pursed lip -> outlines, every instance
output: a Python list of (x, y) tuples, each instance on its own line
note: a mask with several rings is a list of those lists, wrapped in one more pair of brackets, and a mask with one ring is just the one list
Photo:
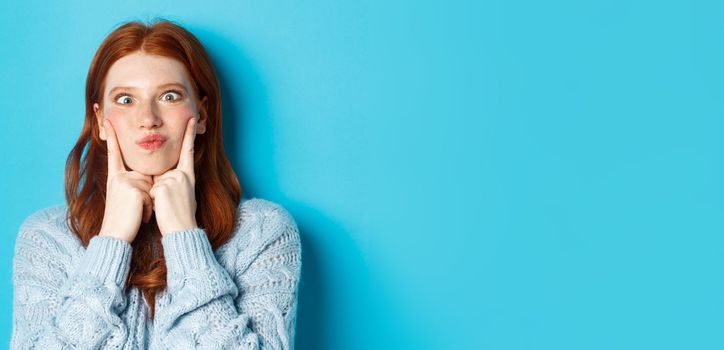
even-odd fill
[(150, 150), (154, 150), (160, 148), (164, 144), (167, 139), (165, 136), (158, 134), (152, 134), (144, 137), (136, 141), (136, 144), (145, 149)]

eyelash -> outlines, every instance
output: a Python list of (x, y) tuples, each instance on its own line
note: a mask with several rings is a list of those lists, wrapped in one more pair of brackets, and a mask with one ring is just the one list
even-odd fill
[[(173, 90), (168, 90), (163, 93), (162, 96), (164, 96), (169, 93), (175, 93), (179, 95), (178, 99), (172, 100), (168, 100), (168, 102), (177, 102), (183, 98), (184, 97), (183, 93), (177, 90), (171, 89)], [(120, 93), (116, 95), (115, 94), (114, 101), (118, 104), (123, 105), (127, 105), (127, 103), (117, 103), (117, 102), (120, 97), (127, 96), (131, 96), (126, 93)]]

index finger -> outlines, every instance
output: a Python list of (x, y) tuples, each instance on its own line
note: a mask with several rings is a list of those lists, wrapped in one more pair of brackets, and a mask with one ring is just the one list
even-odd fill
[(111, 123), (108, 119), (104, 119), (104, 125), (106, 129), (106, 139), (108, 154), (108, 175), (115, 174), (125, 170), (123, 163), (122, 158), (115, 131)]
[(177, 168), (188, 175), (193, 184), (195, 180), (194, 167), (194, 146), (196, 131), (196, 120), (193, 116), (187, 123), (187, 125), (182, 143), (180, 156)]

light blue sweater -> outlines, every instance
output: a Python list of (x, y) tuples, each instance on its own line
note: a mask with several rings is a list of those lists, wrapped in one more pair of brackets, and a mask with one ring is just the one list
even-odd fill
[(132, 246), (127, 242), (108, 237), (93, 236), (86, 249), (68, 227), (65, 204), (43, 209), (28, 217), (21, 226), (16, 242), (13, 263), (14, 304), (11, 349), (293, 349), (294, 342), (298, 287), (301, 269), (301, 246), (296, 222), (287, 210), (272, 201), (256, 198), (242, 200), (239, 206), (234, 236), (214, 253), (203, 228), (165, 234), (162, 241), (167, 268), (167, 289), (156, 296), (155, 320), (147, 320), (149, 308), (140, 291), (134, 287), (123, 293), (130, 266)]

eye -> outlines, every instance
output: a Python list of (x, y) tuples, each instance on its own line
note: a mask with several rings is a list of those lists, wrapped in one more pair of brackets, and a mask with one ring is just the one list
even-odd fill
[(123, 104), (128, 104), (132, 102), (132, 98), (131, 97), (127, 95), (119, 94), (114, 98), (116, 103)]
[(178, 91), (172, 90), (173, 91), (168, 91), (163, 94), (162, 96), (162, 100), (167, 101), (171, 101), (171, 102), (180, 100), (182, 98), (182, 94)]

